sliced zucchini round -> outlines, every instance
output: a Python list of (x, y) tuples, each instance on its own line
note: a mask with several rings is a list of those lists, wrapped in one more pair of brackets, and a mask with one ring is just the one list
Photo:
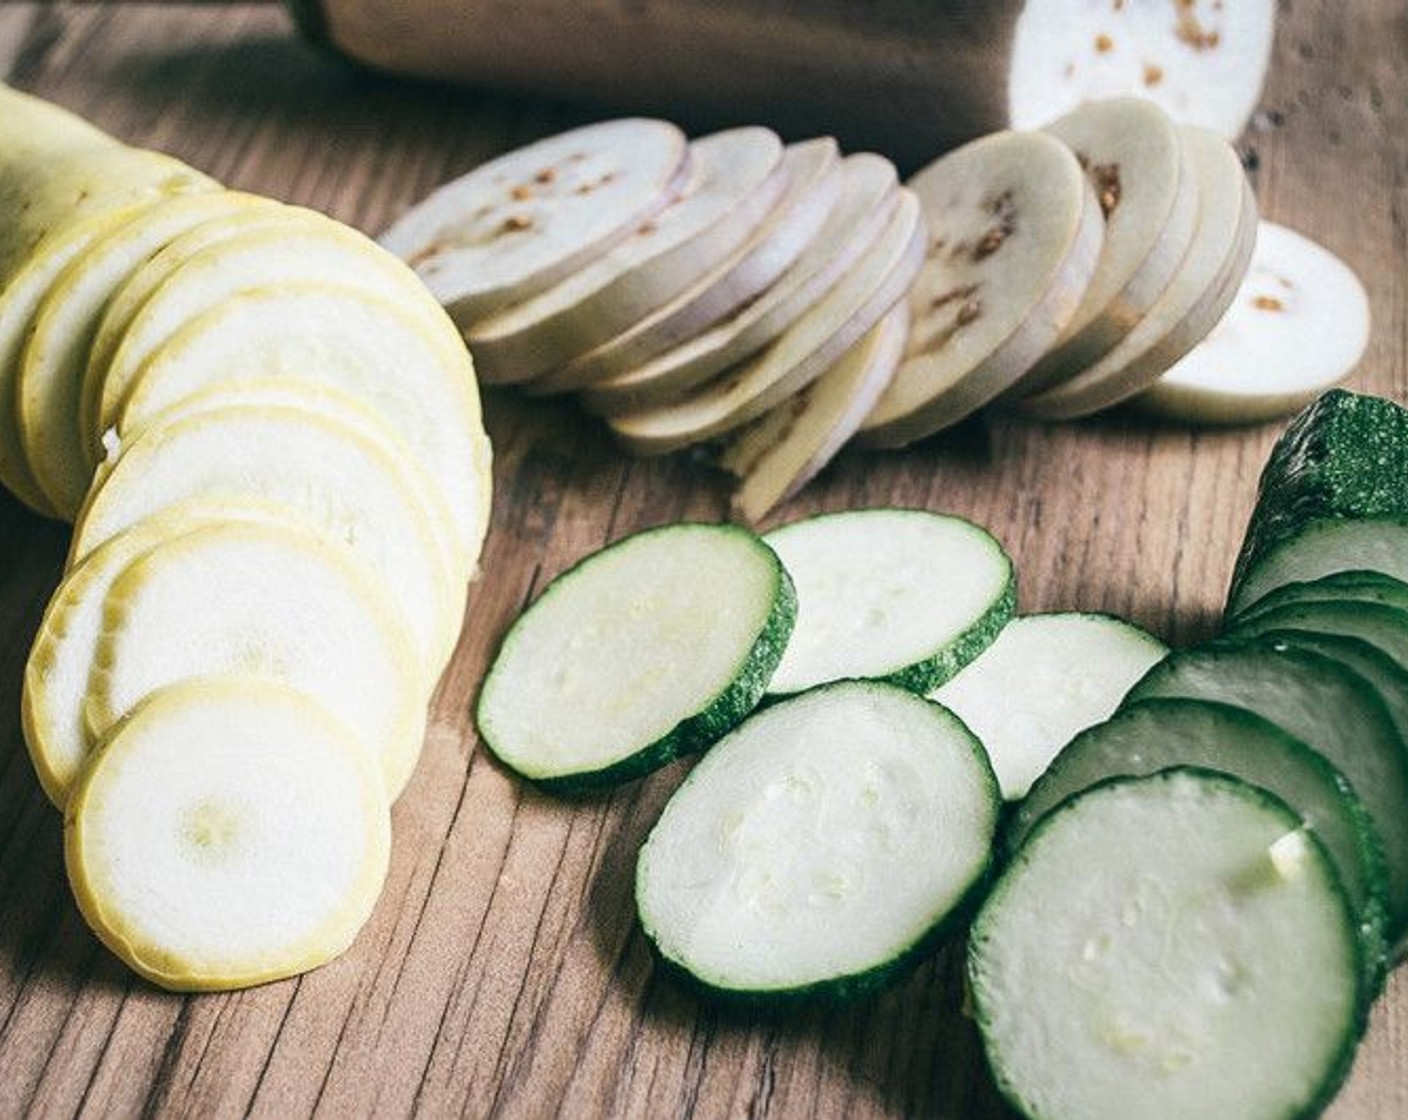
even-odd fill
[(1393, 945), (1408, 931), (1408, 813), (1408, 753), (1385, 700), (1370, 682), (1336, 658), (1279, 642), (1248, 638), (1238, 640), (1226, 639), (1170, 654), (1130, 691), (1127, 703), (1152, 697), (1183, 697), (1232, 703), (1259, 714), (1318, 751), (1343, 772), (1370, 813), (1383, 846), (1388, 887), (1389, 920), (1385, 934)]
[(845, 996), (883, 984), (934, 944), (986, 876), (1000, 804), (995, 778), (978, 741), (950, 711), (922, 698), (879, 682), (839, 682), (762, 709), (708, 752), (670, 800), (640, 852), (635, 896), (643, 929), (664, 958), (710, 989), (736, 997)]
[[(1348, 600), (1317, 600), (1266, 606), (1264, 599), (1253, 613), (1238, 618), (1228, 632), (1232, 635), (1261, 635), (1273, 631), (1307, 631), (1324, 635), (1338, 635), (1361, 639), (1379, 649), (1404, 670), (1408, 670), (1408, 610), (1384, 603)], [(1408, 701), (1408, 688), (1404, 688), (1405, 700)]]
[(1325, 846), (1353, 909), (1363, 944), (1366, 994), (1375, 995), (1384, 977), (1387, 949), (1384, 932), (1387, 901), (1382, 847), (1369, 814), (1344, 775), (1321, 754), (1264, 718), (1246, 709), (1225, 703), (1177, 698), (1156, 698), (1137, 702), (1076, 736), (1056, 758), (1005, 822), (1004, 843), (1008, 850), (1017, 851), (1035, 826), (1066, 799), (1112, 776), (1146, 776), (1177, 766), (1193, 766), (1224, 773), (1266, 790), (1288, 803)]
[(1166, 645), (1143, 629), (1111, 615), (1081, 612), (1058, 612), (1015, 617), (1005, 625), (988, 648), (931, 694), (933, 698), (954, 710), (985, 744), (1007, 801), (1022, 797), (1056, 754), (1078, 732), (1112, 714), (1130, 687), (1169, 651)]
[(1408, 583), (1408, 510), (1402, 516), (1360, 516), (1310, 518), (1301, 522), (1294, 532), (1263, 549), (1235, 575), (1226, 610), (1226, 617), (1233, 623), (1270, 593), (1287, 584), (1312, 581), (1347, 570), (1371, 570)]
[(937, 687), (988, 647), (1015, 611), (1015, 569), (1000, 543), (983, 528), (963, 518), (914, 509), (870, 509), (820, 515), (772, 530), (764, 538), (780, 557), (796, 585), (799, 604), (797, 626), (768, 689), (773, 694), (791, 693), (843, 678), (883, 679), (920, 694)]
[(126, 390), (105, 384), (117, 352), (138, 313), (153, 294), (176, 270), (202, 251), (247, 235), (271, 229), (285, 229), (309, 213), (262, 196), (254, 196), (248, 206), (210, 216), (168, 239), (133, 265), (103, 303), (89, 348), (80, 390), (79, 419), (84, 438), (91, 443), (95, 463), (100, 456), (105, 417), (112, 417)]
[(1238, 617), (1238, 621), (1253, 617), (1263, 611), (1287, 605), (1315, 602), (1377, 603), (1408, 611), (1408, 583), (1385, 573), (1362, 569), (1346, 569), (1313, 579), (1285, 584), (1261, 597)]
[(1319, 840), (1279, 798), (1224, 775), (1178, 768), (1152, 776), (1108, 781), (1065, 803), (1034, 830), (983, 906), (971, 931), (968, 962), (970, 989), (992, 1072), (1001, 1091), (1027, 1116), (1051, 1120), (1203, 1120), (1210, 1117), (1280, 1120), (1314, 1115), (1328, 1102), (1350, 1067), (1363, 1020), (1360, 945), (1349, 903)]
[(36, 512), (53, 517), (64, 516), (46, 495), (24, 439), (20, 380), (25, 346), (32, 333), (36, 314), (57, 277), (97, 239), (112, 231), (139, 212), (141, 203), (122, 206), (114, 206), (58, 224), (24, 258), (0, 286), (0, 483)]
[(737, 526), (679, 523), (637, 533), (599, 551), (556, 578), (510, 628), (484, 680), (476, 710), (477, 725), (487, 747), (509, 768), (545, 787), (568, 791), (609, 785), (643, 775), (682, 754), (703, 749), (736, 724), (758, 703), (796, 620), (796, 598), (790, 578), (774, 553), (755, 535)]
[(187, 682), (156, 693), (116, 727), (87, 765), (65, 813), (65, 857), (79, 909), (101, 940), (135, 971), (163, 987), (178, 990), (214, 990), (254, 985), (313, 969), (346, 949), (373, 908), (388, 867), (391, 823), (380, 776), (352, 733), (307, 697), (269, 680), (236, 678)]

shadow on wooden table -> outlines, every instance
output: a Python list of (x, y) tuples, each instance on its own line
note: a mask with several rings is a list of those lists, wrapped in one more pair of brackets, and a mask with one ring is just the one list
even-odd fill
[(367, 232), (377, 232), (404, 206), (443, 181), (508, 148), (600, 116), (600, 110), (543, 99), (509, 98), (495, 93), (381, 74), (350, 63), (299, 39), (278, 4), (232, 12), (226, 22), (207, 23), (197, 40), (152, 38), (101, 58), (102, 72), (84, 76), (91, 88), (108, 92), (133, 120), (103, 118), (100, 122), (125, 140), (167, 150), (229, 185), (316, 207)]
[(630, 1005), (638, 1036), (669, 1040), (670, 1051), (687, 1054), (681, 1084), (690, 1101), (650, 1101), (655, 1111), (698, 1106), (704, 1114), (759, 1115), (804, 1113), (821, 1085), (832, 1102), (844, 1100), (864, 1114), (962, 1116), (970, 1120), (997, 1120), (1011, 1115), (984, 1074), (977, 1031), (963, 1011), (963, 949), (961, 933), (949, 938), (937, 951), (883, 990), (847, 1001), (811, 1001), (768, 1008), (732, 1004), (705, 993), (656, 957), (637, 921), (633, 895), (636, 855), (668, 798), (689, 771), (689, 761), (667, 767), (636, 785), (602, 797), (612, 818), (586, 902), (600, 970), (621, 989), (619, 998)]
[[(125, 984), (120, 969), (98, 963), (106, 954), (83, 923), (72, 900), (64, 871), (61, 816), (45, 797), (30, 764), (18, 716), (25, 662), (44, 607), (58, 582), (68, 541), (68, 527), (31, 514), (0, 490), (0, 702), (7, 717), (0, 724), (0, 971), (13, 979), (17, 1006), (37, 990), (55, 988), (74, 990), (86, 985)], [(0, 1020), (10, 1012), (0, 1007)]]

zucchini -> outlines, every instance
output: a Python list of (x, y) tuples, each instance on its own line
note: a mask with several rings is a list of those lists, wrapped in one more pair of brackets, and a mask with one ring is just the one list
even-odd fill
[[(1381, 603), (1337, 600), (1333, 601), (1308, 601), (1261, 608), (1238, 620), (1228, 632), (1232, 635), (1256, 635), (1283, 630), (1303, 631), (1361, 639), (1376, 647), (1408, 672), (1408, 611)], [(1408, 685), (1395, 683), (1392, 690), (1401, 688), (1408, 694)]]
[(988, 648), (953, 678), (932, 693), (932, 698), (951, 708), (978, 735), (991, 758), (1006, 800), (1021, 798), (1061, 748), (1079, 731), (1109, 716), (1132, 685), (1169, 650), (1162, 642), (1137, 626), (1110, 615), (1078, 612), (1024, 615), (1011, 620)]
[(1016, 595), (1014, 566), (999, 542), (983, 528), (963, 518), (921, 510), (881, 508), (819, 515), (772, 530), (763, 538), (776, 551), (797, 586), (798, 624), (769, 688), (770, 695), (796, 693), (819, 684), (846, 678), (882, 679), (919, 693), (928, 692), (956, 673), (992, 642), (1014, 612)]
[(969, 945), (968, 975), (978, 1024), (997, 1086), (1024, 1115), (1043, 1120), (1205, 1120), (1212, 1117), (1275, 1120), (1313, 1116), (1328, 1103), (1350, 1068), (1364, 1019), (1361, 950), (1350, 905), (1323, 846), (1290, 807), (1271, 794), (1222, 774), (1175, 768), (1149, 777), (1112, 779), (1064, 803), (1036, 828), (994, 888), (975, 920)]
[(1240, 707), (1218, 702), (1172, 698), (1143, 700), (1119, 711), (1109, 720), (1083, 731), (1060, 753), (1007, 820), (1003, 835), (1006, 848), (1015, 852), (1038, 823), (1065, 799), (1110, 777), (1144, 776), (1176, 766), (1194, 766), (1224, 773), (1261, 788), (1284, 800), (1324, 845), (1348, 897), (1364, 947), (1365, 988), (1370, 997), (1378, 991), (1385, 973), (1386, 883), (1382, 847), (1370, 816), (1345, 776), (1322, 755), (1266, 719)]
[(1263, 611), (1287, 605), (1325, 601), (1359, 603), (1376, 603), (1408, 611), (1408, 582), (1378, 571), (1359, 569), (1345, 569), (1315, 579), (1284, 584), (1262, 596), (1238, 616), (1237, 622), (1254, 617)]
[(886, 683), (849, 681), (823, 686), (764, 708), (709, 751), (671, 798), (639, 854), (635, 897), (643, 929), (664, 960), (710, 991), (746, 1000), (811, 996), (844, 997), (875, 988), (919, 958), (948, 930), (987, 875), (1000, 806), (996, 779), (979, 742), (957, 717), (939, 705)]
[(797, 611), (793, 584), (775, 554), (753, 533), (733, 525), (680, 523), (636, 533), (590, 556), (556, 578), (509, 629), (487, 673), (476, 708), (476, 723), (486, 747), (508, 767), (542, 786), (565, 791), (605, 786), (643, 775), (682, 754), (703, 749), (741, 720), (759, 701), (788, 640)]
[(1320, 752), (1345, 775), (1371, 815), (1383, 847), (1388, 888), (1389, 919), (1385, 931), (1391, 945), (1398, 942), (1408, 928), (1408, 790), (1408, 753), (1384, 699), (1369, 681), (1337, 659), (1275, 641), (1249, 638), (1224, 639), (1170, 654), (1130, 691), (1125, 703), (1156, 697), (1180, 697), (1227, 702), (1257, 713)]
[(1236, 562), (1227, 601), (1227, 616), (1234, 617), (1275, 587), (1351, 568), (1376, 570), (1408, 580), (1408, 410), (1389, 400), (1333, 388), (1299, 413), (1274, 446), (1261, 475), (1255, 506)]

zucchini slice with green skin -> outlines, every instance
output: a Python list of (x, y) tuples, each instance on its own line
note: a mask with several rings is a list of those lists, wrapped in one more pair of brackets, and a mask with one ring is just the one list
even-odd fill
[(1408, 754), (1384, 698), (1366, 678), (1335, 658), (1264, 638), (1223, 639), (1170, 654), (1130, 691), (1125, 704), (1154, 697), (1182, 697), (1230, 703), (1254, 711), (1321, 753), (1345, 775), (1373, 818), (1383, 849), (1388, 891), (1389, 920), (1385, 931), (1390, 944), (1396, 944), (1408, 929), (1408, 779)]
[(1233, 574), (1226, 610), (1233, 617), (1276, 586), (1349, 568), (1370, 568), (1408, 579), (1408, 410), (1386, 399), (1333, 388), (1297, 415), (1272, 449), (1261, 476), (1256, 501)]
[(1315, 652), (1334, 658), (1366, 679), (1378, 692), (1404, 743), (1408, 746), (1408, 648), (1408, 632), (1392, 645), (1381, 645), (1366, 634), (1360, 635), (1351, 630), (1330, 631), (1308, 627), (1302, 628), (1269, 628), (1248, 632), (1260, 640)]
[(1363, 1021), (1361, 949), (1350, 904), (1320, 841), (1284, 801), (1221, 773), (1175, 768), (1153, 776), (1109, 780), (1065, 802), (1038, 826), (994, 888), (975, 920), (969, 944), (968, 977), (978, 1023), (998, 1088), (1033, 1120), (1207, 1120), (1287, 1120), (1315, 1115), (1329, 1102), (1351, 1065)]
[(1294, 630), (1362, 639), (1376, 647), (1408, 672), (1408, 611), (1381, 603), (1344, 601), (1307, 601), (1260, 609), (1238, 620), (1227, 633), (1231, 636), (1266, 634), (1271, 631)]
[(797, 613), (793, 583), (775, 554), (753, 533), (734, 525), (679, 523), (640, 532), (596, 552), (556, 578), (508, 631), (486, 676), (476, 708), (476, 722), (486, 746), (508, 767), (543, 787), (566, 791), (613, 785), (647, 773), (683, 754), (703, 749), (738, 723), (758, 703), (785, 647)]
[(1311, 602), (1375, 603), (1408, 611), (1408, 582), (1382, 572), (1360, 569), (1346, 569), (1314, 579), (1285, 584), (1266, 594), (1237, 616), (1236, 624), (1273, 608)]
[(771, 530), (763, 539), (775, 550), (795, 582), (799, 604), (797, 626), (767, 691), (773, 695), (789, 694), (839, 679), (880, 679), (923, 694), (946, 681), (990, 645), (1015, 611), (1016, 589), (1013, 564), (1000, 543), (983, 528), (963, 518), (916, 509), (879, 508), (818, 515)]
[(1229, 624), (1235, 623), (1265, 596), (1287, 584), (1315, 580), (1344, 570), (1369, 568), (1403, 581), (1408, 581), (1408, 515), (1403, 517), (1349, 518), (1327, 518), (1307, 522), (1298, 534), (1283, 541), (1264, 555), (1235, 586), (1225, 614)]
[(932, 693), (932, 698), (952, 709), (978, 735), (991, 759), (1006, 800), (1020, 798), (1074, 734), (1112, 714), (1129, 688), (1169, 651), (1166, 645), (1145, 630), (1113, 615), (1081, 612), (1055, 612), (1014, 617), (976, 659)]
[(673, 795), (639, 853), (635, 895), (642, 927), (663, 958), (708, 990), (744, 1000), (848, 996), (880, 986), (933, 947), (986, 879), (1001, 806), (996, 779), (980, 743), (956, 716), (940, 705), (883, 682), (846, 681), (820, 687), (762, 709), (709, 751)]
[(1004, 839), (1007, 849), (1017, 851), (1039, 821), (1068, 798), (1108, 778), (1145, 776), (1178, 766), (1192, 766), (1227, 774), (1270, 792), (1288, 804), (1323, 843), (1349, 899), (1364, 948), (1365, 990), (1369, 999), (1380, 990), (1388, 953), (1384, 934), (1387, 890), (1381, 843), (1368, 812), (1344, 775), (1318, 752), (1259, 715), (1242, 708), (1218, 702), (1171, 698), (1139, 701), (1075, 737), (1039, 779), (1005, 824)]

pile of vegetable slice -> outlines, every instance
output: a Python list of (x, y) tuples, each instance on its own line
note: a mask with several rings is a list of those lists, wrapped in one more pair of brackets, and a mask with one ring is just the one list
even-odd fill
[(968, 966), (976, 1016), (999, 1087), (1028, 1116), (1310, 1116), (1330, 1100), (1349, 1068), (1371, 1004), (1408, 938), (1408, 587), (1398, 557), (1408, 515), (1408, 410), (1337, 389), (1321, 397), (1288, 428), (1268, 461), (1231, 592), (1226, 634), (1178, 651), (1115, 616), (1080, 613), (1016, 615), (1013, 566), (998, 542), (967, 520), (918, 510), (864, 510), (818, 516), (756, 536), (737, 526), (669, 525), (626, 538), (559, 577), (506, 635), (481, 694), (477, 718), (487, 746), (518, 772), (553, 789), (587, 788), (641, 775), (684, 752), (706, 752), (671, 798), (638, 857), (636, 891), (641, 924), (666, 964), (712, 993), (753, 1001), (853, 995), (889, 981), (971, 916)]
[(1332, 389), (1303, 411), (1283, 434), (1266, 464), (1231, 588), (1224, 635), (1169, 654), (1137, 681), (1113, 716), (1077, 735), (1033, 785), (1005, 830), (1010, 862), (975, 920), (968, 949), (975, 1010), (998, 1086), (1026, 1115), (1057, 1118), (1120, 1115), (1279, 1117), (1315, 1115), (1346, 1076), (1373, 1001), (1405, 945), (1408, 848), (1408, 592), (1398, 548), (1407, 504), (1408, 411), (1387, 400)]
[[(732, 501), (739, 516), (754, 522), (798, 490), (848, 443), (894, 448), (935, 434), (992, 404), (1048, 419), (1078, 418), (1136, 398), (1152, 412), (1224, 422), (1289, 412), (1353, 367), (1367, 339), (1367, 304), (1354, 276), (1317, 247), (1258, 221), (1254, 197), (1236, 153), (1218, 130), (1174, 121), (1154, 100), (1126, 96), (1082, 103), (1040, 128), (994, 133), (938, 158), (901, 185), (891, 162), (868, 152), (843, 156), (827, 137), (785, 145), (767, 128), (746, 127), (688, 140), (670, 123), (652, 119), (610, 120), (546, 138), (480, 165), (410, 209), (380, 239), (418, 270), (461, 328), (486, 383), (517, 385), (530, 394), (574, 393), (633, 452), (649, 455), (702, 445), (738, 480)], [(1243, 368), (1264, 368), (1261, 351), (1294, 355), (1320, 315), (1352, 317), (1358, 325), (1338, 350), (1316, 345), (1285, 374), (1246, 383)], [(1212, 349), (1183, 363), (1231, 307), (1237, 308)]]
[(455, 643), (488, 519), (490, 457), (470, 357), (448, 317), (410, 268), (370, 239), (320, 214), (226, 189), (166, 156), (125, 146), (54, 106), (0, 86), (0, 476), (19, 498), (41, 513), (75, 522), (66, 569), (29, 653), (21, 701), (25, 739), (44, 792), (65, 815), (66, 864), (77, 904), (99, 937), (136, 971), (171, 989), (249, 986), (316, 966), (344, 950), (371, 911), (387, 869), (391, 804), (409, 780), (423, 742), (427, 703)]

